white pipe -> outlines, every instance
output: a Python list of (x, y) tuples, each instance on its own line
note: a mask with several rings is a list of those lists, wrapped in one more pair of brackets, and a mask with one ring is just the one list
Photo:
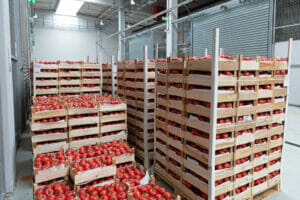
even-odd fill
[(149, 152), (148, 151), (148, 48), (146, 44), (144, 47), (144, 73), (143, 71), (144, 79), (144, 122), (143, 130), (144, 148), (144, 166), (147, 170), (149, 167), (148, 156)]
[(217, 114), (218, 84), (218, 78), (219, 46), (219, 28), (215, 28), (213, 34), (214, 38), (213, 43), (212, 63), (211, 67), (212, 71), (211, 88), (211, 99), (210, 120), (210, 127), (209, 148), (209, 169), (210, 167), (209, 188), (208, 197), (210, 200), (214, 200), (215, 198), (215, 150), (216, 138), (217, 118)]

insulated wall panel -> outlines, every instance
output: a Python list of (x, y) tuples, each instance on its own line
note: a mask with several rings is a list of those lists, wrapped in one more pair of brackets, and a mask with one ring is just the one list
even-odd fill
[(146, 45), (148, 46), (148, 57), (149, 59), (153, 59), (153, 40), (153, 36), (151, 32), (148, 32), (148, 33), (137, 35), (133, 38), (129, 39), (128, 43), (129, 49), (129, 60), (140, 59), (142, 59), (144, 54), (143, 52), (145, 51), (143, 49), (145, 44)]
[(259, 1), (253, 1), (249, 3), (237, 4), (236, 6), (219, 11), (215, 13), (203, 15), (193, 19), (193, 56), (203, 56), (206, 48), (208, 48), (208, 53), (211, 54), (212, 40), (212, 32), (214, 28), (220, 28), (220, 48), (224, 48), (226, 54), (234, 55), (241, 54), (252, 57), (257, 55), (264, 56), (268, 56), (269, 52), (269, 44), (271, 35), (270, 24), (269, 24), (272, 19), (270, 13), (271, 9), (270, 0), (261, 0)]

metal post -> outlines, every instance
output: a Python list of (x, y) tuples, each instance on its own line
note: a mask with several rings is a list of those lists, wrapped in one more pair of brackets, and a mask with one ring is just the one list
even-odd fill
[[(156, 108), (157, 104), (156, 106), (157, 94), (157, 83), (158, 71), (157, 67), (158, 57), (158, 43), (156, 43), (155, 48), (155, 90), (154, 107), (154, 156), (156, 153)], [(155, 166), (156, 162), (155, 155), (154, 157), (154, 165), (152, 166)]]
[[(282, 150), (282, 154), (283, 156), (283, 153), (285, 145), (287, 130), (287, 115), (288, 111), (289, 95), (289, 79), (291, 71), (290, 72), (292, 58), (292, 54), (293, 40), (291, 37), (288, 42), (288, 55), (287, 59), (288, 59), (287, 63), (288, 67), (288, 73), (285, 78), (284, 83), (284, 84), (287, 88), (286, 104), (285, 109), (285, 115), (284, 130), (283, 145)], [(284, 188), (282, 179), (283, 177), (283, 171), (284, 165), (281, 164), (281, 172), (280, 174), (281, 178), (280, 184), (280, 188)], [(283, 163), (284, 157), (282, 156), (282, 158), (281, 163)]]
[(144, 122), (143, 131), (144, 149), (144, 166), (147, 170), (149, 168), (148, 155), (148, 105), (147, 107), (148, 103), (148, 48), (145, 44), (144, 49), (144, 70), (143, 74), (144, 80)]
[(215, 198), (215, 151), (217, 120), (217, 113), (218, 83), (218, 71), (219, 49), (219, 28), (215, 28), (217, 29), (214, 29), (213, 40), (213, 46), (212, 63), (211, 67), (212, 71), (211, 88), (211, 102), (210, 119), (210, 123), (209, 152), (209, 165), (210, 175), (208, 183), (209, 185), (209, 189), (208, 194), (209, 200), (214, 200)]
[(112, 56), (111, 59), (111, 76), (112, 82), (111, 80), (112, 88), (112, 96), (115, 97), (115, 85), (114, 72), (113, 74), (114, 69), (113, 71), (115, 65), (114, 62), (114, 56)]
[(119, 8), (118, 13), (118, 30), (120, 33), (118, 36), (118, 58), (119, 60), (123, 60), (125, 58), (124, 55), (125, 51), (125, 47), (123, 43), (123, 39), (124, 35), (125, 35), (123, 31), (125, 28), (125, 21), (124, 10), (123, 8)]
[(101, 51), (99, 51), (99, 55), (100, 63), (99, 61), (100, 67), (100, 95), (102, 95), (103, 91), (102, 93), (103, 89), (103, 66), (102, 68), (103, 61), (102, 63), (103, 59), (102, 61), (102, 55)]
[(33, 73), (33, 96), (36, 97), (36, 75), (35, 74), (36, 72), (35, 67), (36, 69), (35, 65), (37, 64), (33, 63), (33, 71), (32, 69)]
[[(177, 25), (172, 23), (174, 22), (173, 21), (177, 19), (178, 15), (178, 10), (176, 7), (178, 6), (178, 0), (167, 0), (167, 9), (171, 9), (168, 13), (168, 16), (166, 26), (166, 55), (172, 57), (177, 57)], [(177, 9), (172, 9), (174, 8), (175, 8)]]
[(116, 97), (119, 97), (118, 92), (118, 80), (119, 82), (118, 77), (118, 65), (120, 61), (118, 59), (116, 66), (116, 72), (115, 72), (116, 74), (116, 78), (115, 83), (117, 86), (116, 90), (115, 88), (116, 92)]

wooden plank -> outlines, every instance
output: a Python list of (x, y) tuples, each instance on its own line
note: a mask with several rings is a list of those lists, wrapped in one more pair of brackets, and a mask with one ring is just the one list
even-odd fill
[(75, 185), (76, 184), (81, 184), (102, 178), (108, 177), (116, 175), (117, 172), (116, 165), (110, 165), (112, 166), (101, 167), (84, 171), (79, 173), (75, 172), (74, 168), (70, 170), (70, 175)]

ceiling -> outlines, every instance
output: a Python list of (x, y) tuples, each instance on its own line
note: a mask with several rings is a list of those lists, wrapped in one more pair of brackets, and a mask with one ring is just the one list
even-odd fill
[[(166, 0), (135, 0), (136, 5), (130, 5), (130, 0), (82, 0), (85, 1), (78, 14), (92, 17), (97, 18), (105, 23), (108, 23), (113, 25), (118, 23), (118, 10), (119, 6), (123, 7), (125, 12), (125, 25), (132, 25), (152, 15), (152, 11), (154, 6), (166, 7)], [(198, 10), (206, 8), (215, 4), (227, 1), (227, 0), (219, 1), (221, 0), (194, 0), (194, 1), (179, 8), (179, 17), (187, 15)], [(37, 0), (37, 4), (33, 4), (33, 8), (38, 11), (39, 10), (55, 11), (60, 0)], [(161, 23), (155, 19), (151, 19), (141, 24), (133, 29), (132, 31), (135, 31)], [(186, 0), (178, 0), (179, 3)]]

